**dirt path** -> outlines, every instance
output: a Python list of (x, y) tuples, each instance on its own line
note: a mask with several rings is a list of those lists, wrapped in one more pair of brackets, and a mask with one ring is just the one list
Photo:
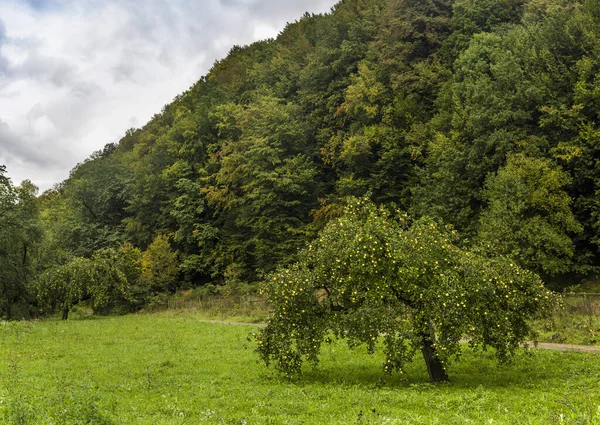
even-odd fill
[[(590, 353), (600, 353), (600, 346), (591, 346), (567, 344), (546, 343), (540, 342), (535, 345), (530, 342), (529, 345), (533, 348), (560, 351), (574, 351)], [(265, 327), (266, 323), (256, 323), (236, 322), (217, 320), (200, 320), (204, 323), (227, 325), (242, 326)]]
[(239, 326), (245, 326), (262, 327), (266, 327), (266, 323), (261, 323), (239, 322), (225, 321), (219, 320), (200, 320), (200, 322), (212, 324), (230, 325)]
[[(581, 345), (565, 344), (547, 343), (539, 342), (535, 348), (562, 351), (575, 351), (591, 353), (600, 353), (600, 346), (587, 346)], [(533, 347), (533, 343), (531, 346)]]

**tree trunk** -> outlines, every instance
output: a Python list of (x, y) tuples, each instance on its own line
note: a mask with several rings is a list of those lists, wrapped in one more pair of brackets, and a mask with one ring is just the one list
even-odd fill
[(4, 312), (6, 320), (11, 320), (11, 304), (6, 286), (6, 282), (3, 286), (3, 288), (4, 308), (5, 312)]
[(423, 336), (422, 340), (423, 344), (422, 352), (428, 371), (431, 382), (446, 382), (450, 380), (442, 364), (438, 358), (430, 336)]
[(62, 321), (63, 320), (68, 320), (69, 308), (67, 307), (63, 309)]

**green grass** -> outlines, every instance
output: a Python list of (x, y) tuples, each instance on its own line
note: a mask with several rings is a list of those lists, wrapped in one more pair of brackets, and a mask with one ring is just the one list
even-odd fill
[(247, 337), (254, 327), (202, 323), (190, 310), (186, 312), (32, 323), (12, 323), (0, 325), (0, 423), (11, 424), (414, 424), (497, 424), (600, 423), (600, 355), (593, 354), (534, 351), (530, 355), (520, 354), (511, 365), (499, 366), (489, 354), (477, 355), (467, 351), (461, 360), (450, 367), (451, 384), (429, 385), (423, 361), (418, 357), (404, 375), (383, 376), (381, 371), (382, 355), (368, 356), (360, 351), (349, 351), (342, 342), (325, 347), (319, 370), (308, 369), (297, 381), (286, 380), (260, 364)]

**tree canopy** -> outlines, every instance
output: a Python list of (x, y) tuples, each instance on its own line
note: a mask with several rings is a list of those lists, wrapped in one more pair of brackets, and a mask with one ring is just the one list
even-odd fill
[(274, 362), (281, 371), (288, 375), (299, 374), (303, 360), (316, 363), (321, 346), (331, 332), (335, 337), (348, 340), (350, 346), (364, 345), (370, 354), (381, 339), (386, 357), (383, 367), (386, 372), (401, 371), (418, 349), (422, 351), (432, 381), (443, 381), (448, 379), (445, 369), (449, 362), (461, 353), (461, 339), (467, 337), (471, 346), (480, 348), (493, 347), (498, 358), (504, 362), (533, 334), (528, 320), (535, 316), (549, 313), (555, 299), (537, 275), (520, 267), (506, 257), (488, 258), (457, 246), (455, 232), (439, 225), (426, 217), (413, 221), (400, 211), (392, 212), (364, 200), (351, 199), (342, 218), (331, 221), (299, 256), (295, 263), (272, 274), (265, 283), (264, 291), (274, 312), (266, 327), (257, 336), (259, 354), (267, 364)]
[(29, 289), (29, 285), (36, 272), (35, 261), (42, 235), (42, 228), (39, 218), (38, 206), (36, 200), (37, 188), (30, 182), (26, 180), (17, 187), (13, 186), (11, 180), (5, 176), (6, 168), (0, 164), (0, 316), (7, 319), (29, 317), (34, 300)]
[[(31, 284), (35, 277), (79, 258), (92, 259), (97, 252), (129, 245), (148, 260), (158, 238), (174, 252), (169, 262), (169, 283), (136, 286), (141, 293), (163, 294), (208, 283), (256, 282), (279, 267), (295, 263), (299, 249), (341, 212), (345, 197), (370, 195), (372, 202), (399, 207), (416, 219), (423, 217), (452, 225), (462, 236), (454, 245), (489, 256), (499, 253), (538, 274), (557, 290), (596, 276), (600, 270), (600, 169), (599, 162), (600, 48), (598, 0), (435, 0), (341, 0), (328, 14), (306, 14), (285, 27), (276, 38), (234, 48), (205, 75), (140, 128), (128, 130), (118, 143), (109, 143), (73, 169), (68, 179), (36, 198), (30, 183), (14, 186), (0, 171), (0, 253), (6, 278), (3, 314), (10, 317), (8, 304), (36, 307)], [(146, 272), (140, 282), (156, 279)]]

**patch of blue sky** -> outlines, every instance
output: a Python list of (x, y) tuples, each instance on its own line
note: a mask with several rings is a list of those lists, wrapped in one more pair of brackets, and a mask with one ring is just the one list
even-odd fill
[[(62, 0), (17, 0), (17, 2), (21, 2), (27, 5), (33, 9), (40, 11), (51, 9), (61, 6), (69, 2), (68, 1)], [(76, 1), (78, 0), (73, 0)]]

